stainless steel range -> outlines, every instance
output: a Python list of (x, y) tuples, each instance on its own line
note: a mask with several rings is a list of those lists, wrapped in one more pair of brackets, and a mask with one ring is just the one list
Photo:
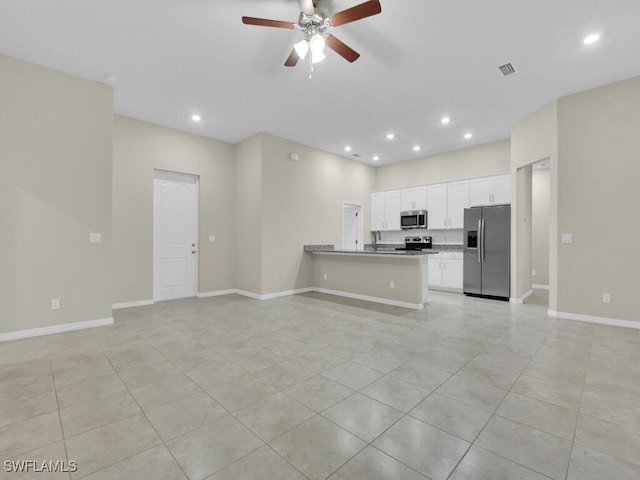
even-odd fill
[(432, 249), (432, 236), (406, 236), (405, 239), (405, 247), (399, 247), (395, 250), (415, 250)]

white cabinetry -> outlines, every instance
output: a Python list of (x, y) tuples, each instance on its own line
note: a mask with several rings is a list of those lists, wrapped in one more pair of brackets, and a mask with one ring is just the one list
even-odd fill
[(463, 252), (443, 252), (443, 263), (442, 286), (449, 289), (459, 290), (463, 289)]
[(391, 190), (383, 192), (376, 192), (371, 194), (371, 210), (370, 221), (371, 231), (380, 230), (380, 231), (393, 230), (400, 230), (400, 208), (401, 194), (400, 190)]
[(462, 291), (463, 287), (463, 252), (440, 252), (436, 254), (429, 255), (428, 262), (429, 288), (456, 291)]
[(423, 186), (415, 187), (402, 189), (401, 194), (401, 211), (424, 210), (427, 208), (427, 187)]
[(470, 188), (471, 206), (503, 204), (510, 204), (511, 178), (510, 174), (471, 179)]
[(428, 215), (427, 224), (429, 229), (447, 229), (447, 183), (437, 184), (427, 186), (427, 205)]
[(442, 284), (442, 253), (428, 255), (428, 282), (429, 288), (441, 286)]
[(469, 196), (469, 180), (432, 185), (428, 185), (427, 189), (428, 229), (459, 229), (463, 228), (464, 214), (464, 209), (470, 207)]
[(501, 175), (494, 177), (493, 202), (495, 204), (511, 204), (511, 175)]
[(460, 229), (464, 228), (464, 209), (470, 207), (470, 185), (468, 180), (464, 180), (464, 181), (452, 182), (448, 184), (447, 212), (448, 212), (447, 223), (447, 228), (452, 229)]

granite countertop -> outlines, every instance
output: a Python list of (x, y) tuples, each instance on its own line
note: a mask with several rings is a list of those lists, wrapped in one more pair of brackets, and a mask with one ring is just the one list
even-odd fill
[(462, 244), (433, 244), (432, 249), (438, 251), (458, 251), (462, 252), (464, 249), (464, 245)]
[(422, 250), (396, 250), (396, 246), (381, 245), (375, 251), (371, 246), (366, 245), (364, 250), (360, 251), (336, 249), (334, 245), (329, 245), (324, 244), (320, 245), (304, 245), (304, 252), (326, 254), (333, 254), (368, 255), (383, 255), (406, 256), (421, 256), (439, 253), (436, 251), (432, 251), (428, 249)]

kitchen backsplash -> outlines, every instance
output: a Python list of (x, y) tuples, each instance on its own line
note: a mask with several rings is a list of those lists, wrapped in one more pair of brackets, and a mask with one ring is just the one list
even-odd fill
[(449, 230), (411, 229), (413, 230), (393, 231), (381, 232), (382, 239), (378, 243), (400, 244), (404, 244), (404, 240), (406, 236), (421, 236), (428, 235), (432, 236), (432, 240), (433, 244), (463, 244), (463, 240), (464, 230), (461, 229)]

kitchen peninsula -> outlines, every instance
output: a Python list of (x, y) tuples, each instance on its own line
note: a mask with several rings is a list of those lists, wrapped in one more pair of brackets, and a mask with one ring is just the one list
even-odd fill
[(395, 250), (395, 248), (381, 247), (374, 249), (368, 246), (363, 250), (336, 250), (333, 245), (305, 245), (303, 250), (312, 256), (312, 283), (314, 291), (414, 309), (422, 309), (427, 300), (428, 290), (428, 276), (427, 256), (433, 252), (422, 250)]

